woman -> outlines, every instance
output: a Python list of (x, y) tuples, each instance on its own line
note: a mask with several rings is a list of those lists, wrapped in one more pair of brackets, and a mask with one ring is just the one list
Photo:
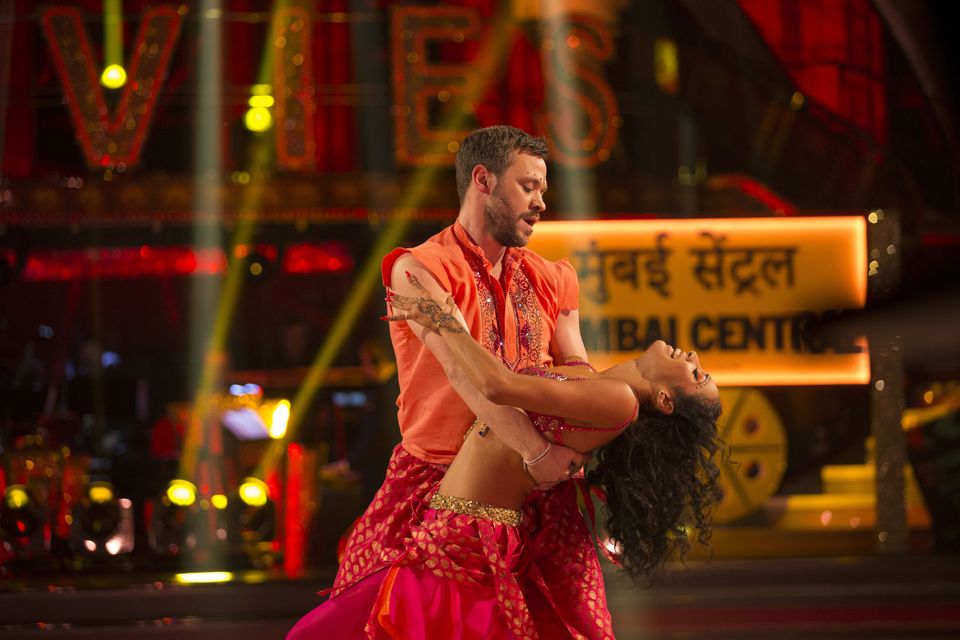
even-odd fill
[[(617, 545), (623, 567), (635, 580), (651, 574), (676, 550), (683, 554), (690, 546), (686, 525), (692, 525), (701, 544), (709, 539), (709, 510), (718, 497), (718, 470), (711, 459), (721, 446), (715, 430), (720, 411), (718, 389), (694, 352), (684, 353), (657, 340), (643, 356), (598, 373), (584, 361), (556, 368), (512, 372), (471, 338), (458, 318), (451, 298), (443, 304), (429, 297), (416, 278), (409, 276), (412, 286), (424, 295), (416, 298), (387, 293), (394, 314), (386, 320), (414, 322), (439, 333), (455, 355), (456, 365), (447, 371), (448, 376), (463, 376), (494, 403), (523, 408), (547, 439), (583, 452), (596, 450), (597, 466), (589, 478), (606, 492), (606, 530)], [(544, 459), (552, 444), (540, 455), (527, 461), (499, 441), (484, 424), (472, 428), (425, 510), (421, 526), (413, 530), (405, 557), (396, 562), (384, 578), (367, 630), (372, 637), (537, 637), (515, 576), (525, 574), (524, 548), (537, 543), (536, 527), (524, 522), (523, 504), (536, 485), (526, 469)], [(583, 630), (563, 629), (562, 612), (558, 612), (558, 632), (579, 635)]]

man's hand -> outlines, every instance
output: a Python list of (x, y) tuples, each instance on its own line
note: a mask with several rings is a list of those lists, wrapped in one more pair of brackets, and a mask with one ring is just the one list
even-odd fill
[(548, 489), (561, 482), (569, 479), (578, 472), (589, 459), (589, 456), (559, 444), (553, 443), (550, 450), (544, 458), (532, 465), (525, 465), (528, 472), (537, 483), (537, 488), (543, 490)]

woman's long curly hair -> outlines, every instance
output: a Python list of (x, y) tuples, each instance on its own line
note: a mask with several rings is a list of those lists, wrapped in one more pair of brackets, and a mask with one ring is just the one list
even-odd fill
[(677, 394), (673, 412), (668, 416), (650, 407), (643, 407), (637, 420), (617, 438), (596, 452), (597, 466), (590, 474), (591, 483), (600, 485), (607, 494), (605, 527), (612, 539), (617, 541), (624, 570), (636, 583), (650, 578), (675, 550), (682, 557), (691, 547), (691, 537), (707, 546), (710, 535), (711, 510), (720, 499), (719, 470), (713, 458), (726, 449), (717, 432), (717, 421), (721, 413), (720, 401), (709, 401), (697, 396)]

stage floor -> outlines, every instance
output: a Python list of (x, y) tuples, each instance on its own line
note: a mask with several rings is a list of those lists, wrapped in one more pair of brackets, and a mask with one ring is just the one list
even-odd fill
[[(655, 640), (696, 638), (700, 640), (787, 639), (919, 639), (960, 637), (960, 556), (874, 557), (820, 559), (724, 560), (684, 568), (673, 567), (663, 579), (650, 589), (630, 588), (610, 570), (607, 580), (608, 595), (618, 640)], [(36, 581), (0, 584), (0, 637), (55, 640), (129, 639), (151, 637), (191, 640), (265, 640), (282, 638), (298, 617), (321, 601), (314, 592), (330, 585), (332, 571), (306, 579), (286, 581), (273, 574), (248, 573), (229, 583), (186, 586), (167, 582), (157, 576), (90, 577), (71, 585)]]

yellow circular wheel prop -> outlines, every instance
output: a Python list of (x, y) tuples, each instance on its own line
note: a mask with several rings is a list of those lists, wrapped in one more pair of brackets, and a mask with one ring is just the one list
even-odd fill
[(775, 409), (763, 393), (751, 388), (720, 389), (721, 402), (724, 409), (724, 415), (720, 423), (720, 435), (730, 448), (729, 458), (720, 461), (722, 499), (714, 514), (714, 522), (720, 524), (735, 521), (754, 512), (763, 502), (777, 490), (786, 469), (786, 459), (787, 447), (784, 427)]

